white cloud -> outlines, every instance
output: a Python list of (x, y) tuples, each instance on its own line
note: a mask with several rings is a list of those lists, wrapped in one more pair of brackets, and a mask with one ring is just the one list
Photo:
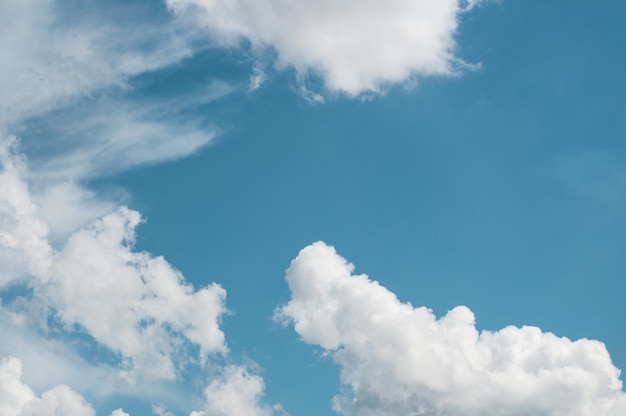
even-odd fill
[(1, 357), (0, 362), (0, 413), (4, 416), (63, 416), (67, 415), (78, 416), (95, 416), (94, 410), (82, 397), (70, 388), (64, 385), (57, 386), (43, 393), (41, 397), (37, 397), (27, 384), (21, 383), (22, 365), (20, 360), (14, 357)]
[(130, 360), (129, 370), (140, 373), (147, 378), (175, 378), (177, 372), (172, 358), (179, 353), (185, 339), (200, 347), (200, 358), (203, 363), (208, 353), (227, 352), (223, 334), (219, 327), (219, 319), (225, 311), (224, 301), (225, 292), (219, 285), (213, 284), (196, 291), (185, 282), (181, 273), (172, 268), (162, 257), (154, 257), (146, 252), (133, 252), (134, 231), (140, 220), (140, 213), (121, 207), (117, 212), (108, 215), (72, 236), (65, 247), (56, 255), (50, 281), (38, 288), (38, 295), (52, 306), (63, 323), (70, 327), (76, 323), (99, 342)]
[(39, 215), (49, 228), (48, 237), (50, 241), (66, 241), (67, 237), (85, 225), (109, 213), (115, 211), (116, 207), (112, 201), (100, 199), (95, 192), (86, 189), (70, 181), (62, 181), (41, 187), (38, 193), (32, 191), (32, 197), (39, 209)]
[[(24, 180), (28, 173), (24, 157), (17, 153), (15, 138), (4, 139), (0, 148), (0, 162), (4, 171), (0, 174), (0, 234), (3, 246), (0, 251), (5, 263), (2, 283), (6, 285), (17, 278), (28, 277), (36, 296), (34, 304), (24, 307), (47, 315), (51, 311), (69, 330), (77, 326), (103, 345), (120, 354), (129, 377), (133, 378), (137, 375), (150, 379), (174, 379), (178, 375), (173, 359), (178, 358), (184, 363), (186, 341), (198, 347), (200, 363), (204, 364), (208, 354), (227, 351), (223, 333), (219, 328), (219, 321), (225, 310), (224, 300), (226, 293), (219, 285), (213, 284), (196, 291), (184, 281), (182, 274), (170, 266), (164, 258), (132, 250), (135, 236), (135, 228), (141, 221), (139, 213), (124, 207), (72, 235), (60, 252), (54, 252), (47, 241), (47, 228)], [(45, 316), (40, 316), (38, 321), (45, 322)]]
[(392, 0), (388, 1), (330, 0), (313, 1), (301, 0), (290, 1), (272, 0), (261, 1), (253, 0), (167, 0), (168, 5), (181, 16), (202, 13), (198, 19), (222, 44), (233, 47), (245, 37), (255, 48), (274, 47), (280, 67), (293, 66), (301, 76), (311, 72), (323, 77), (327, 89), (353, 95), (368, 91), (380, 92), (388, 84), (405, 82), (416, 76), (449, 75), (465, 64), (455, 56), (455, 38), (460, 14), (474, 6), (478, 1), (450, 0)]
[(273, 412), (271, 408), (260, 405), (260, 401), (263, 396), (264, 388), (264, 384), (261, 377), (250, 373), (245, 367), (237, 366), (226, 366), (221, 376), (210, 383), (205, 390), (206, 402), (205, 410), (192, 412), (190, 416), (271, 416)]
[(154, 415), (159, 416), (173, 416), (172, 412), (167, 411), (166, 407), (162, 405), (153, 405), (152, 407), (152, 411)]
[[(172, 398), (172, 385), (166, 390), (162, 380), (176, 380), (193, 365), (209, 374), (220, 373), (218, 377), (210, 380), (205, 392), (206, 405), (199, 415), (212, 415), (221, 409), (229, 414), (268, 416), (275, 413), (262, 403), (264, 385), (261, 377), (252, 373), (244, 366), (221, 366), (208, 359), (211, 354), (225, 355), (229, 352), (219, 324), (225, 309), (225, 290), (215, 283), (196, 290), (164, 258), (134, 250), (135, 230), (142, 220), (138, 212), (122, 207), (73, 233), (59, 250), (52, 249), (47, 241), (46, 210), (52, 210), (60, 204), (81, 218), (68, 224), (49, 215), (61, 230), (72, 229), (101, 208), (86, 191), (71, 183), (51, 183), (52, 190), (40, 189), (45, 210), (34, 202), (27, 183), (29, 172), (24, 156), (17, 153), (17, 140), (10, 138), (0, 142), (0, 207), (2, 211), (0, 231), (4, 237), (5, 270), (13, 270), (12, 280), (4, 280), (5, 285), (23, 277), (24, 294), (5, 298), (0, 290), (0, 324), (3, 341), (0, 345), (0, 356), (20, 356), (4, 359), (0, 364), (0, 414), (9, 416), (54, 415), (94, 415), (93, 409), (81, 396), (66, 385), (79, 385), (82, 394), (109, 398), (121, 392), (153, 401), (162, 400), (183, 409), (180, 397)], [(83, 357), (64, 342), (76, 335), (84, 347), (108, 351), (103, 356), (89, 354)], [(31, 367), (25, 375), (29, 383), (45, 393), (38, 397), (22, 380), (22, 359)], [(73, 190), (79, 192), (79, 197), (58, 203)], [(155, 412), (167, 415), (165, 407), (155, 406)], [(125, 416), (119, 408), (112, 415)]]
[(349, 389), (334, 398), (334, 409), (344, 415), (374, 416), (406, 414), (420, 415), (507, 416), (536, 415), (617, 416), (626, 414), (626, 395), (623, 391), (618, 369), (614, 367), (605, 346), (601, 342), (584, 339), (573, 341), (543, 332), (537, 327), (508, 327), (496, 332), (484, 331), (479, 334), (474, 323), (474, 314), (466, 307), (460, 305), (438, 320), (429, 309), (400, 302), (393, 293), (365, 275), (352, 275), (354, 267), (323, 242), (318, 242), (302, 250), (287, 269), (286, 278), (292, 293), (290, 302), (278, 311), (278, 316), (293, 323), (296, 331), (305, 342), (320, 346), (329, 352), (341, 368), (341, 380)]
[(0, 259), (3, 265), (0, 275), (0, 288), (27, 274), (46, 275), (50, 266), (52, 251), (47, 241), (48, 226), (38, 217), (37, 207), (31, 199), (28, 187), (23, 178), (26, 173), (25, 157), (16, 154), (17, 140), (13, 137), (4, 138), (0, 136)]
[[(22, 383), (22, 363), (20, 359), (12, 356), (0, 357), (0, 415), (5, 416), (95, 416), (95, 412), (91, 405), (79, 394), (66, 385), (58, 385), (44, 392), (39, 398), (26, 383)], [(109, 416), (130, 416), (121, 409), (116, 409)]]
[[(107, 20), (95, 4), (78, 9), (56, 0), (25, 0), (17, 2), (0, 2), (0, 15), (2, 19), (0, 26), (0, 48), (3, 52), (3, 58), (0, 64), (0, 94), (3, 98), (0, 104), (0, 128), (20, 121), (59, 106), (103, 87), (123, 85), (128, 77), (164, 66), (191, 55), (192, 51), (188, 44), (190, 34), (178, 30), (174, 25), (136, 21), (131, 24), (120, 24), (114, 19)], [(125, 17), (130, 10), (122, 10), (118, 17)]]
[(20, 382), (22, 368), (21, 363), (17, 358), (11, 357), (4, 357), (0, 359), (0, 413), (7, 416), (18, 415), (25, 404), (34, 398), (34, 394), (29, 387)]
[(22, 380), (35, 392), (42, 392), (59, 385), (69, 385), (83, 396), (88, 398), (93, 402), (107, 402), (114, 403), (116, 399), (121, 396), (146, 403), (167, 403), (174, 408), (188, 411), (189, 399), (195, 393), (190, 393), (181, 383), (158, 380), (151, 381), (144, 379), (139, 382), (124, 377), (119, 368), (107, 357), (101, 355), (104, 348), (82, 340), (78, 342), (71, 334), (55, 332), (46, 333), (33, 326), (19, 314), (6, 310), (13, 305), (7, 305), (5, 309), (0, 309), (0, 333), (4, 334), (3, 341), (0, 345), (0, 356), (18, 356), (23, 364)]
[[(45, 178), (62, 177), (68, 181), (115, 173), (137, 165), (178, 159), (195, 152), (207, 144), (215, 136), (215, 129), (204, 126), (200, 121), (176, 116), (183, 107), (196, 106), (232, 92), (233, 88), (224, 82), (214, 81), (207, 86), (183, 97), (162, 97), (146, 109), (123, 95), (133, 90), (132, 77), (160, 69), (193, 55), (199, 43), (192, 27), (184, 27), (165, 10), (153, 11), (149, 19), (144, 19), (145, 11), (140, 3), (132, 2), (101, 4), (97, 2), (74, 7), (57, 0), (26, 0), (0, 3), (0, 48), (3, 52), (0, 62), (0, 134), (20, 133), (28, 146), (32, 139), (34, 149), (45, 149), (38, 155), (34, 155), (33, 171)], [(33, 138), (33, 130), (39, 130)]]
[[(79, 139), (74, 141), (76, 147), (52, 159), (46, 155), (40, 160), (35, 160), (34, 174), (43, 179), (72, 180), (108, 176), (139, 165), (153, 164), (182, 158), (191, 155), (208, 144), (215, 135), (214, 131), (206, 131), (196, 126), (185, 126), (148, 119), (135, 119), (125, 115), (108, 112), (106, 116), (90, 118), (91, 126), (84, 126)], [(85, 142), (82, 138), (91, 136), (92, 141)]]
[(253, 70), (252, 74), (250, 76), (248, 91), (253, 91), (257, 90), (263, 83), (267, 81), (267, 74), (260, 66), (256, 66)]

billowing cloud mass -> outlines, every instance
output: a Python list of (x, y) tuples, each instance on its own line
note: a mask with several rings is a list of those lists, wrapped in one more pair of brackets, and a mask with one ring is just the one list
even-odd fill
[(49, 270), (52, 252), (47, 240), (48, 227), (38, 216), (37, 207), (32, 200), (27, 186), (23, 178), (26, 174), (26, 167), (24, 157), (15, 153), (17, 140), (13, 137), (5, 138), (0, 137), (0, 256), (3, 266), (0, 272), (0, 289), (12, 281), (26, 274), (46, 275)]
[[(7, 340), (0, 349), (0, 413), (12, 416), (49, 415), (95, 415), (94, 410), (76, 391), (64, 384), (49, 385), (45, 376), (32, 377), (47, 390), (39, 397), (22, 380), (22, 360), (11, 355), (20, 354), (44, 371), (60, 367), (64, 370), (77, 368), (97, 372), (93, 375), (66, 374), (65, 380), (74, 381), (81, 378), (93, 389), (93, 378), (112, 378), (128, 386), (178, 379), (192, 366), (211, 373), (221, 373), (220, 378), (210, 379), (206, 389), (204, 410), (197, 414), (213, 416), (219, 414), (272, 415), (273, 411), (262, 404), (264, 385), (261, 377), (253, 373), (245, 366), (230, 365), (223, 368), (209, 358), (216, 353), (225, 358), (228, 351), (224, 335), (219, 325), (225, 310), (225, 289), (215, 283), (196, 290), (162, 257), (134, 250), (135, 230), (142, 220), (138, 212), (121, 207), (74, 232), (60, 248), (53, 248), (48, 242), (48, 226), (40, 205), (34, 202), (27, 180), (29, 173), (25, 157), (18, 152), (18, 141), (13, 137), (0, 140), (0, 209), (0, 254), (3, 260), (3, 272), (0, 290), (18, 286), (23, 287), (24, 295), (0, 298), (0, 327)], [(90, 347), (108, 352), (101, 358), (91, 357), (95, 364), (45, 362), (56, 358), (49, 350), (58, 342), (57, 350), (63, 351), (62, 339), (71, 335), (82, 337)], [(35, 331), (41, 343), (48, 333), (54, 342), (38, 351), (31, 347), (22, 348)], [(51, 199), (53, 204), (67, 192), (79, 190), (82, 197), (87, 193), (77, 186), (62, 184), (51, 185), (57, 195)], [(85, 206), (84, 198), (67, 198), (63, 204), (80, 213)], [(72, 351), (61, 354), (63, 360), (80, 360)], [(65, 376), (57, 374), (47, 378), (56, 382)], [(124, 416), (123, 410), (116, 410), (114, 416)], [(48, 216), (47, 220), (55, 221), (56, 216)]]
[(175, 378), (176, 371), (172, 358), (185, 338), (200, 347), (200, 358), (203, 363), (208, 353), (225, 352), (224, 336), (219, 327), (219, 319), (224, 310), (225, 291), (215, 283), (196, 292), (185, 282), (180, 272), (176, 271), (161, 257), (154, 257), (144, 252), (133, 252), (134, 230), (140, 220), (140, 214), (124, 207), (71, 236), (65, 247), (55, 258), (51, 280), (41, 287), (38, 294), (53, 306), (63, 323), (70, 326), (76, 324), (85, 329), (99, 342), (131, 360), (130, 369), (140, 371), (150, 378)]
[(293, 296), (278, 312), (279, 317), (293, 323), (295, 330), (305, 342), (320, 346), (331, 353), (334, 360), (341, 368), (341, 381), (348, 389), (334, 398), (334, 410), (346, 415), (425, 415), (476, 416), (480, 415), (617, 416), (626, 414), (626, 395), (621, 390), (620, 372), (613, 365), (605, 346), (601, 342), (585, 339), (574, 341), (544, 332), (535, 327), (507, 327), (499, 331), (476, 331), (474, 314), (465, 306), (457, 306), (438, 320), (429, 309), (400, 302), (394, 294), (365, 275), (352, 275), (354, 266), (336, 253), (333, 248), (319, 241), (303, 249), (292, 262), (285, 275)]
[(66, 415), (79, 416), (95, 416), (94, 410), (80, 395), (67, 386), (61, 385), (47, 391), (39, 397), (25, 384), (21, 382), (22, 364), (18, 358), (12, 357), (2, 357), (0, 361), (0, 413), (4, 416), (62, 416)]
[(311, 71), (322, 77), (328, 89), (354, 95), (367, 91), (380, 91), (386, 84), (404, 82), (415, 76), (452, 74), (463, 63), (454, 55), (455, 43), (454, 38), (460, 14), (472, 7), (477, 1), (453, 0), (396, 0), (386, 1), (332, 0), (314, 1), (300, 0), (287, 2), (278, 0), (261, 1), (253, 0), (166, 0), (171, 8), (180, 14), (204, 11), (200, 20), (222, 44), (231, 46), (245, 38), (258, 48), (271, 47), (276, 51), (280, 67), (293, 66), (302, 77)]
[(225, 291), (219, 286), (214, 284), (197, 291), (184, 282), (184, 277), (161, 257), (154, 257), (146, 252), (133, 252), (134, 231), (141, 219), (139, 213), (123, 207), (74, 234), (59, 252), (53, 252), (47, 241), (47, 226), (41, 219), (23, 177), (26, 173), (25, 163), (17, 151), (15, 138), (3, 141), (0, 155), (4, 170), (0, 177), (0, 195), (5, 213), (3, 221), (1, 248), (7, 264), (26, 263), (23, 267), (16, 267), (15, 276), (7, 276), (3, 279), (7, 285), (12, 277), (29, 276), (37, 301), (55, 312), (54, 316), (70, 329), (75, 325), (87, 331), (95, 340), (121, 355), (129, 372), (140, 371), (150, 378), (175, 378), (176, 370), (171, 358), (183, 345), (183, 340), (187, 340), (200, 348), (200, 361), (204, 362), (208, 353), (226, 352), (223, 334), (219, 328), (219, 318), (226, 310), (224, 305)]
[(211, 382), (205, 390), (205, 394), (207, 401), (206, 408), (202, 411), (194, 412), (189, 416), (270, 416), (274, 414), (271, 408), (262, 406), (259, 402), (263, 395), (264, 385), (263, 381), (260, 376), (249, 373), (244, 367), (236, 366), (229, 366), (225, 368), (221, 377)]

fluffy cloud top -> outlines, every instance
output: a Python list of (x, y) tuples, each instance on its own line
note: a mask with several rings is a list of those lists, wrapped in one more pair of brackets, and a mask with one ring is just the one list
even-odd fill
[(0, 361), (0, 413), (4, 416), (63, 416), (67, 415), (78, 416), (96, 416), (93, 408), (77, 393), (67, 386), (63, 385), (57, 386), (37, 397), (31, 389), (21, 381), (22, 369), (22, 364), (20, 360), (14, 357), (2, 357)]
[(273, 412), (270, 408), (262, 406), (260, 403), (264, 390), (264, 383), (260, 376), (249, 373), (246, 368), (238, 366), (229, 366), (225, 368), (221, 377), (211, 382), (205, 390), (205, 394), (207, 401), (206, 408), (202, 411), (194, 412), (189, 416), (272, 416)]
[(0, 256), (3, 266), (0, 272), (0, 288), (27, 274), (46, 275), (50, 266), (52, 251), (47, 241), (48, 227), (38, 216), (38, 208), (31, 198), (30, 193), (24, 179), (26, 172), (25, 158), (15, 153), (17, 141), (14, 137), (4, 138), (0, 137)]
[(150, 378), (174, 378), (177, 372), (172, 359), (185, 338), (200, 347), (201, 362), (205, 361), (208, 353), (226, 352), (224, 335), (219, 328), (219, 318), (225, 311), (224, 301), (225, 291), (219, 285), (213, 284), (197, 291), (184, 282), (183, 276), (169, 265), (162, 257), (154, 257), (147, 253), (132, 251), (135, 227), (140, 223), (140, 214), (124, 207), (72, 236), (65, 247), (55, 258), (51, 280), (39, 287), (38, 295), (51, 304), (64, 324), (70, 326), (76, 324), (85, 329), (99, 342), (132, 360), (130, 368)]
[[(60, 249), (55, 250), (48, 243), (45, 211), (33, 199), (27, 180), (29, 173), (25, 157), (18, 152), (16, 139), (0, 139), (0, 253), (5, 271), (10, 270), (0, 281), (0, 314), (0, 328), (7, 339), (0, 347), (0, 353), (21, 354), (32, 364), (37, 363), (40, 372), (79, 368), (97, 373), (79, 376), (86, 382), (78, 388), (89, 390), (85, 385), (97, 378), (102, 383), (115, 372), (117, 381), (127, 385), (154, 383), (164, 379), (176, 379), (191, 365), (221, 375), (211, 381), (206, 389), (204, 410), (192, 414), (213, 416), (221, 414), (271, 416), (273, 411), (262, 404), (264, 384), (260, 376), (251, 373), (247, 367), (231, 365), (224, 367), (208, 360), (210, 354), (225, 354), (229, 351), (219, 325), (222, 314), (226, 312), (225, 301), (226, 292), (220, 285), (212, 284), (196, 290), (162, 257), (134, 250), (135, 230), (142, 220), (138, 212), (122, 207), (73, 233)], [(0, 360), (0, 414), (10, 416), (58, 415), (93, 416), (95, 411), (78, 393), (64, 384), (49, 386), (53, 376), (37, 375), (30, 378), (47, 389), (39, 398), (22, 380), (22, 362), (18, 358), (6, 356)], [(69, 334), (85, 335), (90, 346), (103, 347), (114, 355), (92, 365), (60, 363), (48, 348), (26, 345), (32, 324), (42, 325), (46, 330), (38, 335), (37, 342), (45, 342), (45, 335), (51, 332), (56, 340), (49, 344), (60, 343)], [(54, 197), (39, 200), (55, 205), (60, 198), (68, 209), (84, 219), (93, 215), (94, 207), (83, 199), (89, 193), (76, 185), (53, 184)], [(28, 290), (24, 296), (4, 302), (2, 289), (19, 279)], [(57, 377), (76, 382), (76, 374)], [(61, 353), (63, 360), (78, 359), (71, 354)], [(66, 193), (79, 192), (81, 198), (69, 198)], [(121, 409), (113, 412), (113, 416), (127, 415)], [(100, 357), (85, 357), (98, 362)], [(44, 186), (41, 195), (48, 194)]]
[(18, 277), (28, 278), (38, 301), (68, 328), (79, 327), (100, 343), (122, 356), (128, 371), (139, 372), (149, 378), (176, 378), (176, 370), (172, 358), (181, 352), (185, 340), (200, 348), (200, 362), (205, 363), (208, 353), (227, 352), (224, 335), (219, 328), (219, 320), (225, 309), (224, 301), (226, 293), (219, 285), (213, 284), (196, 291), (184, 281), (183, 276), (161, 257), (155, 257), (145, 252), (133, 252), (134, 231), (141, 219), (139, 213), (123, 207), (74, 234), (60, 251), (54, 253), (47, 241), (47, 227), (41, 218), (38, 207), (33, 201), (25, 179), (27, 168), (22, 155), (18, 154), (15, 139), (5, 139), (0, 147), (0, 161), (4, 170), (0, 175), (0, 207), (4, 210), (0, 224), (0, 255), (6, 257), (7, 270), (13, 270), (13, 274), (4, 277), (5, 284)]
[(181, 14), (191, 6), (192, 12), (203, 9), (202, 22), (223, 44), (232, 45), (244, 37), (258, 48), (269, 46), (276, 50), (280, 67), (293, 66), (303, 76), (310, 70), (322, 76), (328, 89), (354, 95), (367, 91), (378, 91), (387, 84), (406, 81), (416, 75), (446, 75), (454, 72), (460, 62), (454, 55), (455, 42), (454, 38), (460, 14), (474, 5), (477, 1), (451, 0), (391, 0), (387, 1), (331, 0), (314, 1), (300, 0), (289, 1), (273, 0), (260, 1), (254, 0), (166, 0), (171, 8)]
[(395, 295), (365, 275), (352, 275), (354, 267), (336, 253), (334, 248), (320, 242), (304, 248), (292, 262), (285, 275), (293, 296), (288, 304), (279, 310), (279, 315), (291, 322), (304, 341), (327, 349), (341, 368), (341, 380), (349, 389), (334, 398), (334, 410), (346, 415), (456, 415), (471, 416), (536, 415), (617, 416), (626, 414), (626, 396), (623, 392), (618, 370), (613, 365), (605, 347), (601, 342), (584, 339), (573, 341), (543, 332), (537, 327), (508, 327), (496, 332), (476, 330), (473, 313), (466, 307), (458, 306), (438, 320), (429, 309), (400, 302)]

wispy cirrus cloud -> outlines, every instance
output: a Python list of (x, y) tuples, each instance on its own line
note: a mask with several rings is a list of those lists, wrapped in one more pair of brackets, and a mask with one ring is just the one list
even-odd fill
[(210, 40), (199, 40), (196, 29), (175, 19), (164, 6), (148, 8), (140, 2), (85, 3), (76, 8), (57, 0), (27, 0), (0, 4), (0, 48), (4, 51), (0, 66), (0, 133), (17, 134), (24, 140), (24, 147), (38, 149), (30, 155), (32, 172), (48, 178), (76, 180), (114, 174), (134, 166), (162, 162), (187, 156), (206, 146), (218, 131), (203, 118), (189, 114), (194, 108), (232, 93), (236, 88), (220, 80), (209, 80), (203, 87), (154, 100), (149, 104), (128, 97), (135, 91), (134, 79), (180, 62), (210, 44)]
[(626, 413), (626, 397), (619, 377), (620, 371), (615, 368), (605, 347), (601, 342), (585, 339), (574, 341), (528, 326), (521, 328), (510, 326), (498, 331), (477, 331), (473, 314), (466, 306), (457, 306), (438, 320), (430, 309), (400, 302), (394, 294), (365, 275), (353, 275), (354, 266), (336, 253), (334, 248), (319, 241), (303, 249), (292, 262), (285, 276), (291, 290), (291, 300), (277, 311), (278, 317), (292, 323), (296, 331), (305, 342), (322, 347), (341, 368), (341, 381), (347, 389), (334, 398), (333, 408), (343, 415), (396, 415), (400, 414), (433, 415), (438, 414), (471, 416), (538, 415), (617, 416)]
[(4, 128), (33, 116), (38, 115), (105, 87), (123, 86), (129, 77), (173, 63), (192, 54), (191, 34), (180, 31), (172, 24), (136, 19), (133, 25), (123, 24), (124, 19), (117, 19), (125, 14), (136, 15), (142, 12), (138, 5), (129, 4), (111, 15), (111, 7), (106, 14), (94, 3), (86, 4), (81, 7), (73, 8), (62, 2), (43, 0), (27, 0), (18, 2), (3, 2), (0, 6), (0, 15), (3, 19), (0, 28), (0, 46), (3, 51), (3, 59), (0, 68), (0, 94), (3, 98), (0, 108), (0, 127)]
[[(22, 133), (23, 145), (30, 150), (31, 177), (39, 181), (80, 180), (113, 175), (133, 167), (154, 164), (182, 158), (194, 153), (211, 143), (218, 133), (219, 129), (196, 115), (194, 111), (197, 107), (209, 105), (243, 88), (218, 80), (212, 79), (203, 82), (193, 90), (160, 96), (155, 100), (142, 99), (141, 94), (133, 89), (126, 91), (116, 89), (102, 96), (81, 99), (69, 106), (61, 107), (29, 121), (29, 128)], [(42, 140), (50, 143), (41, 145)]]

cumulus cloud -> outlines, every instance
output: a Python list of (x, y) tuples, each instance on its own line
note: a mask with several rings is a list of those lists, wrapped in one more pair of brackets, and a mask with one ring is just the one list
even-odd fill
[(449, 75), (465, 64), (455, 56), (455, 36), (461, 14), (475, 5), (478, 1), (452, 0), (393, 0), (384, 2), (351, 0), (333, 1), (314, 1), (300, 0), (287, 2), (278, 0), (259, 1), (253, 0), (167, 0), (168, 5), (180, 15), (203, 13), (199, 20), (223, 45), (234, 46), (244, 38), (258, 49), (271, 47), (276, 51), (279, 67), (292, 66), (302, 76), (312, 72), (322, 77), (328, 90), (354, 95), (367, 91), (379, 92), (389, 83), (401, 83), (417, 76)]
[(56, 255), (52, 270), (52, 279), (38, 289), (38, 295), (50, 303), (62, 322), (69, 327), (76, 324), (83, 328), (99, 342), (131, 361), (128, 368), (149, 378), (176, 378), (176, 369), (172, 359), (185, 339), (200, 347), (200, 358), (203, 363), (209, 353), (226, 352), (224, 335), (219, 328), (219, 318), (226, 310), (224, 304), (225, 292), (219, 285), (213, 284), (196, 291), (184, 281), (183, 276), (161, 257), (154, 257), (146, 252), (133, 252), (134, 231), (141, 219), (139, 213), (123, 207), (72, 236), (65, 247)]
[[(251, 373), (247, 367), (230, 365), (223, 368), (208, 357), (217, 354), (227, 358), (228, 349), (219, 323), (225, 311), (225, 289), (215, 283), (195, 290), (183, 276), (162, 257), (134, 250), (135, 230), (142, 220), (139, 213), (123, 206), (73, 233), (60, 248), (52, 248), (47, 240), (47, 226), (43, 208), (34, 202), (27, 180), (29, 172), (25, 157), (18, 152), (16, 139), (11, 138), (0, 141), (0, 207), (2, 211), (0, 230), (3, 240), (4, 270), (12, 270), (11, 278), (3, 281), (5, 287), (20, 279), (23, 290), (19, 296), (5, 295), (0, 286), (0, 331), (5, 338), (0, 345), (0, 356), (6, 356), (0, 363), (0, 413), (10, 415), (94, 415), (94, 409), (66, 383), (80, 386), (81, 393), (114, 394), (123, 386), (129, 391), (151, 399), (169, 400), (169, 395), (160, 393), (159, 380), (178, 380), (193, 365), (207, 374), (220, 373), (219, 377), (210, 380), (205, 392), (206, 403), (198, 415), (234, 414), (269, 416), (274, 412), (262, 403), (264, 385), (261, 377)], [(42, 190), (42, 201), (56, 206), (58, 199), (78, 185), (54, 184), (51, 191)], [(104, 354), (81, 357), (74, 348), (68, 348), (63, 341), (77, 335), (82, 343), (95, 350), (107, 350)], [(22, 380), (22, 360), (7, 355), (19, 355), (36, 368), (29, 370), (29, 381), (45, 392), (38, 396)], [(62, 203), (80, 213), (86, 203), (84, 196)], [(122, 416), (127, 414), (118, 408), (112, 415)], [(168, 414), (164, 407), (157, 407), (164, 415)], [(146, 387), (153, 392), (140, 392)]]
[(31, 191), (32, 199), (37, 206), (39, 215), (48, 228), (48, 240), (54, 242), (65, 242), (69, 236), (87, 224), (116, 210), (116, 205), (113, 201), (99, 197), (96, 193), (83, 187), (72, 181), (66, 180), (47, 184)]
[(24, 157), (16, 154), (17, 139), (13, 137), (4, 138), (0, 136), (0, 256), (3, 266), (0, 272), (0, 288), (27, 274), (46, 275), (50, 266), (52, 251), (47, 241), (48, 226), (38, 216), (36, 204), (31, 199), (27, 184), (24, 180), (26, 173), (26, 166)]
[[(66, 385), (58, 385), (37, 396), (28, 385), (22, 381), (22, 360), (12, 356), (0, 357), (0, 413), (4, 416), (95, 416), (95, 412), (91, 405), (79, 394)], [(109, 416), (130, 416), (120, 408), (113, 411)]]
[(365, 275), (353, 275), (354, 266), (336, 253), (333, 247), (319, 242), (304, 248), (292, 262), (285, 276), (292, 293), (291, 300), (278, 311), (278, 316), (292, 323), (296, 331), (305, 342), (320, 346), (330, 353), (341, 369), (341, 379), (347, 390), (335, 396), (333, 404), (335, 410), (344, 415), (459, 415), (468, 416), (539, 415), (616, 416), (626, 414), (626, 395), (623, 391), (618, 369), (614, 367), (605, 346), (601, 342), (585, 339), (574, 341), (527, 326), (520, 328), (511, 326), (495, 332), (476, 330), (474, 314), (465, 306), (456, 307), (438, 320), (429, 309), (400, 302), (394, 294)]
[(247, 368), (240, 366), (233, 366), (232, 365), (224, 368), (220, 377), (212, 381), (205, 389), (206, 403), (205, 409), (201, 411), (192, 412), (190, 416), (272, 416), (274, 413), (270, 407), (262, 405), (261, 401), (264, 391), (264, 384), (263, 380), (260, 376), (250, 373)]
[(21, 381), (22, 369), (22, 362), (16, 357), (1, 357), (0, 362), (0, 413), (4, 416), (63, 416), (67, 415), (78, 416), (96, 416), (93, 408), (77, 393), (66, 385), (59, 385), (43, 393), (41, 397), (37, 397), (30, 387)]
[[(0, 357), (0, 413), (4, 416), (95, 416), (96, 414), (92, 406), (78, 393), (66, 385), (57, 385), (37, 396), (29, 386), (22, 381), (22, 361), (18, 358), (11, 356)], [(260, 403), (265, 386), (261, 377), (250, 373), (246, 367), (230, 365), (224, 368), (221, 376), (209, 384), (205, 390), (206, 402), (203, 410), (190, 412), (190, 416), (271, 416), (276, 414), (273, 409)], [(159, 416), (174, 416), (162, 405), (152, 405), (153, 414)], [(110, 416), (131, 416), (122, 409), (119, 408), (110, 413)], [(285, 415), (280, 406), (275, 406), (279, 413)]]
[(97, 341), (121, 355), (130, 374), (138, 371), (148, 378), (176, 378), (176, 370), (172, 357), (181, 352), (185, 340), (198, 347), (200, 362), (205, 363), (208, 353), (227, 352), (224, 335), (219, 328), (219, 319), (226, 310), (224, 304), (225, 292), (219, 285), (213, 284), (196, 291), (185, 281), (183, 276), (162, 257), (156, 257), (144, 252), (136, 252), (132, 249), (136, 228), (141, 220), (140, 213), (123, 207), (72, 235), (60, 251), (54, 253), (47, 241), (47, 227), (41, 218), (37, 205), (33, 202), (26, 182), (27, 168), (23, 157), (17, 153), (15, 139), (6, 139), (0, 147), (0, 160), (4, 169), (0, 177), (0, 203), (3, 213), (0, 231), (6, 263), (14, 274), (4, 278), (5, 284), (16, 277), (30, 277), (28, 284), (33, 288), (37, 302), (44, 306), (39, 309), (47, 313), (50, 309), (66, 328), (78, 327), (84, 330)]

